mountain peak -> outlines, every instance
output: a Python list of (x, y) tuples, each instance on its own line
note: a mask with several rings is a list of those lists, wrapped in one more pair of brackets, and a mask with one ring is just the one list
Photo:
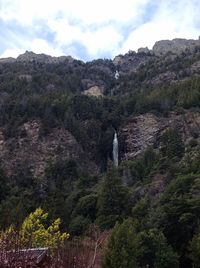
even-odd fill
[(200, 39), (195, 40), (193, 39), (175, 38), (176, 39), (169, 40), (165, 40), (157, 41), (154, 45), (152, 50), (155, 55), (163, 55), (168, 53), (169, 52), (176, 54), (179, 54), (186, 51), (187, 50), (193, 50), (198, 46), (200, 46)]
[(25, 53), (18, 56), (16, 60), (16, 61), (23, 62), (32, 62), (49, 63), (58, 63), (63, 62), (67, 60), (71, 62), (75, 60), (70, 56), (63, 56), (55, 57), (48, 55), (41, 53), (43, 54), (37, 54), (31, 51), (26, 51)]

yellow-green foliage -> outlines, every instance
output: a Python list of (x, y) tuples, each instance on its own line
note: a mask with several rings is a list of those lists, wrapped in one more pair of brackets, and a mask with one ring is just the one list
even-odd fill
[(21, 227), (20, 234), (20, 236), (22, 240), (25, 245), (30, 245), (33, 247), (48, 247), (52, 249), (54, 249), (61, 245), (65, 242), (65, 240), (69, 238), (69, 234), (67, 233), (61, 233), (59, 229), (61, 222), (60, 218), (56, 219), (51, 225), (47, 227), (45, 226), (45, 222), (48, 216), (48, 213), (45, 213), (41, 208), (37, 208), (34, 212), (29, 215), (24, 221)]

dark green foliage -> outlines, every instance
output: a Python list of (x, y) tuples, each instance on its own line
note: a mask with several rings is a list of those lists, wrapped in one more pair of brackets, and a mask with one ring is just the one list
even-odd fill
[(109, 238), (107, 247), (103, 263), (103, 268), (120, 268), (124, 267), (129, 268), (135, 268), (139, 267), (138, 262), (137, 264), (138, 249), (138, 245), (137, 228), (135, 223), (131, 220), (125, 220), (122, 225), (116, 224)]
[(159, 215), (156, 215), (158, 219), (159, 225), (162, 229), (168, 240), (176, 249), (179, 253), (181, 257), (182, 264), (187, 263), (189, 242), (191, 239), (199, 221), (200, 209), (200, 199), (198, 195), (199, 189), (199, 175), (196, 176), (188, 174), (183, 176), (178, 176), (175, 180), (171, 182), (161, 200), (161, 203)]
[(0, 170), (0, 201), (1, 203), (3, 199), (4, 200), (7, 195), (9, 191), (8, 184), (8, 179), (4, 173), (4, 172), (1, 168)]
[(169, 128), (171, 129), (166, 130), (164, 134), (162, 135), (161, 140), (161, 149), (163, 156), (165, 156), (169, 159), (177, 158), (181, 158), (183, 156), (184, 152), (184, 145), (181, 139), (181, 137), (178, 131), (178, 130)]
[(146, 150), (143, 154), (134, 161), (127, 161), (127, 162), (123, 164), (130, 170), (132, 179), (132, 185), (136, 183), (136, 182), (148, 180), (148, 179), (151, 175), (151, 174), (156, 168), (158, 164), (159, 160), (159, 155), (154, 151), (152, 147), (150, 147), (146, 149)]
[(193, 262), (195, 268), (199, 268), (200, 266), (200, 234), (199, 227), (198, 227), (191, 241), (190, 246), (190, 253), (191, 251), (190, 255)]
[(36, 205), (38, 201), (36, 188), (36, 184), (29, 169), (25, 166), (19, 166), (14, 176), (7, 177), (1, 169), (0, 172), (0, 198), (1, 196), (0, 205), (0, 227), (5, 228), (14, 223), (17, 227), (20, 225), (26, 216)]
[(179, 267), (178, 256), (173, 250), (172, 247), (167, 244), (167, 241), (163, 233), (156, 229), (153, 229), (145, 231), (140, 231), (135, 223), (131, 220), (125, 220), (121, 225), (117, 224), (114, 228), (109, 238), (108, 243), (103, 265), (104, 268), (119, 268), (128, 267), (132, 268), (143, 267), (168, 268), (172, 268)]
[(139, 247), (140, 253), (139, 251), (138, 262), (140, 263), (140, 267), (147, 267), (148, 264), (150, 266), (148, 267), (163, 268), (172, 268), (179, 267), (178, 255), (173, 251), (172, 247), (167, 244), (167, 241), (165, 237), (162, 232), (161, 232), (157, 229), (149, 229), (151, 230), (141, 232), (138, 234), (139, 238), (138, 249)]
[(103, 228), (109, 228), (113, 227), (116, 221), (121, 220), (129, 213), (130, 207), (130, 201), (128, 191), (128, 189), (123, 185), (121, 180), (116, 169), (112, 167), (107, 173), (99, 193), (98, 200), (98, 212), (97, 223)]
[(47, 167), (46, 172), (46, 177), (48, 178), (49, 184), (48, 182), (50, 190), (55, 187), (62, 189), (63, 189), (64, 184), (67, 183), (67, 185), (65, 186), (72, 187), (72, 185), (73, 181), (77, 180), (78, 176), (79, 176), (78, 171), (77, 163), (73, 160), (65, 161), (60, 159), (54, 163), (52, 163)]
[(79, 199), (77, 204), (73, 212), (72, 217), (76, 216), (77, 215), (81, 215), (85, 217), (87, 217), (94, 221), (96, 217), (97, 207), (96, 209), (97, 203), (97, 195), (93, 194), (89, 195), (87, 195), (82, 197)]
[(80, 235), (84, 233), (84, 231), (85, 231), (90, 227), (88, 226), (92, 223), (91, 222), (88, 218), (85, 218), (85, 217), (81, 215), (82, 216), (78, 216), (74, 218), (73, 218), (69, 226), (69, 230), (72, 235)]
[(145, 216), (148, 215), (149, 206), (150, 202), (149, 198), (145, 197), (144, 196), (141, 200), (136, 203), (132, 210), (132, 214), (133, 218), (138, 220), (139, 221), (141, 222), (139, 223), (143, 223), (143, 221), (147, 221), (146, 220)]
[[(78, 168), (77, 164), (74, 160), (70, 160), (66, 161), (60, 159), (53, 163), (50, 163), (46, 170), (46, 174), (47, 184), (45, 193), (42, 201), (44, 208), (50, 212), (50, 216), (53, 218), (59, 217), (65, 220), (68, 225), (71, 219), (72, 212), (75, 208), (80, 197), (87, 196), (88, 192), (83, 190), (84, 191), (76, 191), (77, 187), (77, 180), (83, 176)], [(81, 200), (80, 204), (77, 209), (81, 209)], [(79, 215), (74, 212), (73, 216)], [(91, 215), (96, 212), (91, 211)], [(90, 203), (88, 206), (91, 205), (91, 209), (93, 207)], [(90, 177), (87, 174), (86, 177)], [(87, 202), (86, 202), (85, 206), (87, 206)], [(66, 229), (66, 226), (62, 228)]]

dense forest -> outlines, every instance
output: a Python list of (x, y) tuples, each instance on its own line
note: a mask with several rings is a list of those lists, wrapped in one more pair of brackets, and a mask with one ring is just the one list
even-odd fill
[[(76, 60), (51, 63), (43, 63), (36, 60), (30, 61), (0, 62), (0, 194), (0, 227), (4, 235), (11, 227), (22, 232), (26, 240), (26, 227), (34, 210), (45, 222), (46, 226), (55, 226), (44, 229), (48, 241), (53, 239), (47, 230), (56, 230), (60, 226), (58, 240), (72, 240), (76, 237), (85, 237), (92, 225), (102, 233), (109, 229), (109, 234), (102, 259), (102, 268), (152, 267), (159, 268), (186, 267), (200, 267), (200, 140), (198, 120), (192, 117), (200, 118), (200, 50), (198, 46), (194, 51), (186, 51), (179, 55), (167, 54), (159, 57), (149, 53), (136, 53), (130, 52), (122, 57), (124, 61), (123, 66), (114, 64), (111, 60), (97, 60), (85, 63)], [(123, 134), (132, 121), (135, 125), (140, 118), (146, 118), (150, 115), (157, 120), (176, 122), (163, 127), (155, 138), (131, 157), (132, 148)], [(113, 139), (115, 131), (119, 134), (119, 167), (114, 167), (112, 159)], [(183, 129), (173, 117), (187, 118), (188, 114), (191, 116), (189, 124), (196, 124), (194, 129)], [(85, 94), (86, 89), (97, 85), (101, 90), (102, 96), (98, 97)], [(36, 235), (32, 246), (53, 246), (41, 242)], [(119, 70), (119, 78), (115, 78), (115, 72)], [(189, 130), (189, 138), (184, 136)], [(129, 131), (137, 132), (136, 128)], [(137, 68), (133, 70), (135, 63)]]

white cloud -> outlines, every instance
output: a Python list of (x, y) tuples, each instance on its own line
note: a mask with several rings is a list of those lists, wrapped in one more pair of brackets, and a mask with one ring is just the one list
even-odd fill
[(57, 16), (61, 16), (78, 20), (85, 24), (104, 23), (110, 21), (116, 21), (125, 22), (133, 19), (139, 16), (143, 11), (142, 7), (151, 0), (126, 0), (122, 1), (110, 0), (103, 0), (99, 1), (91, 0), (55, 0), (57, 1), (51, 0), (1, 0), (0, 3), (1, 10), (0, 11), (0, 17), (7, 21), (11, 20), (15, 20), (19, 23), (24, 24), (30, 24), (34, 21), (43, 19), (56, 18)]
[[(77, 48), (83, 47), (90, 58), (95, 58), (103, 55), (112, 57), (120, 53), (125, 53), (129, 50), (136, 50), (140, 47), (147, 46), (151, 48), (156, 41), (163, 39), (171, 39), (176, 37), (191, 38), (197, 38), (199, 34), (198, 23), (200, 24), (199, 14), (200, 4), (199, 0), (156, 0), (152, 3), (156, 8), (155, 14), (148, 14), (147, 6), (153, 2), (149, 0), (89, 0), (17, 0), (0, 0), (0, 19), (7, 25), (13, 25), (13, 34), (12, 27), (2, 41), (6, 47), (2, 55), (16, 55), (18, 51), (31, 50), (37, 53), (44, 53), (57, 56), (63, 54), (72, 54), (72, 56), (85, 58)], [(20, 27), (24, 29), (24, 33), (18, 33), (15, 27)], [(49, 32), (52, 38), (47, 37)]]
[(39, 54), (44, 52), (49, 55), (56, 56), (60, 56), (65, 54), (60, 50), (56, 48), (53, 48), (47, 41), (42, 39), (37, 38), (32, 40), (30, 41), (32, 42), (24, 42), (24, 44), (19, 48), (15, 47), (12, 43), (12, 47), (5, 50), (0, 56), (0, 58), (12, 57), (15, 58), (20, 54), (24, 53), (26, 51), (24, 50), (34, 51), (34, 52)]
[(6, 49), (0, 56), (0, 58), (6, 58), (11, 57), (15, 58), (20, 54), (24, 53), (24, 50), (23, 50), (16, 48), (12, 48), (10, 49)]
[(126, 0), (122, 1), (110, 0), (103, 0), (99, 1), (89, 0), (81, 1), (83, 0), (74, 0), (73, 2), (71, 1), (69, 6), (70, 14), (75, 18), (81, 21), (86, 24), (93, 24), (95, 23), (100, 24), (111, 21), (126, 22), (132, 20), (132, 21), (136, 19), (140, 16), (143, 10), (142, 7), (150, 0)]
[(59, 56), (63, 55), (63, 52), (58, 48), (54, 48), (45, 40), (37, 38), (38, 39), (35, 39), (31, 42), (29, 46), (31, 48), (28, 50), (31, 50), (35, 52), (36, 53), (43, 53), (45, 50), (45, 53), (53, 56)]
[(119, 47), (119, 43), (123, 40), (123, 36), (112, 26), (103, 26), (99, 28), (93, 30), (87, 29), (81, 29), (77, 26), (70, 25), (66, 19), (63, 19), (55, 21), (49, 21), (48, 25), (51, 30), (55, 32), (55, 40), (58, 45), (63, 46), (68, 46), (74, 43), (79, 43), (85, 47), (91, 56), (98, 56), (98, 54), (104, 52), (108, 52), (112, 54), (116, 52)]
[(93, 33), (89, 32), (84, 35), (82, 40), (83, 44), (87, 47), (88, 53), (93, 56), (96, 56), (101, 53), (101, 55), (103, 51), (105, 53), (107, 52), (113, 55), (115, 55), (115, 54), (119, 48), (119, 43), (123, 40), (123, 36), (118, 32), (112, 26), (109, 26), (101, 28)]
[(69, 45), (76, 41), (80, 41), (82, 38), (83, 33), (80, 28), (81, 27), (71, 25), (69, 24), (67, 19), (62, 18), (62, 19), (53, 20), (49, 20), (47, 23), (48, 27), (55, 33), (55, 40), (58, 44), (65, 45)]
[[(25, 46), (25, 50), (33, 49), (36, 52), (43, 52), (58, 55), (63, 51), (68, 54), (68, 51), (72, 51), (71, 47), (75, 42), (84, 47), (88, 54), (92, 57), (98, 57), (99, 53), (105, 53), (113, 56), (118, 50), (123, 39), (123, 33), (120, 28), (128, 23), (136, 24), (139, 21), (144, 10), (142, 7), (151, 0), (123, 0), (125, 1), (105, 0), (98, 1), (92, 0), (72, 0), (56, 0), (0, 0), (0, 18), (7, 23), (11, 23), (25, 27), (29, 27), (32, 37), (24, 36), (24, 41), (26, 46), (20, 44), (20, 50)], [(37, 31), (41, 30), (43, 26), (47, 29), (44, 30), (53, 32), (55, 37), (51, 44), (40, 40), (43, 36), (37, 36)], [(12, 46), (6, 50), (8, 52), (12, 48), (13, 53), (17, 52), (17, 48)]]
[(136, 29), (130, 33), (128, 38), (124, 43), (121, 49), (121, 52), (124, 53), (131, 49), (132, 50), (136, 50), (141, 47), (147, 47), (152, 48), (155, 42), (159, 40), (178, 38), (197, 39), (200, 31), (195, 25), (195, 22), (198, 17), (197, 10), (197, 6), (194, 6), (194, 1), (188, 1), (184, 0), (175, 2), (171, 0), (167, 1), (162, 0), (156, 13), (150, 22), (142, 24)]

